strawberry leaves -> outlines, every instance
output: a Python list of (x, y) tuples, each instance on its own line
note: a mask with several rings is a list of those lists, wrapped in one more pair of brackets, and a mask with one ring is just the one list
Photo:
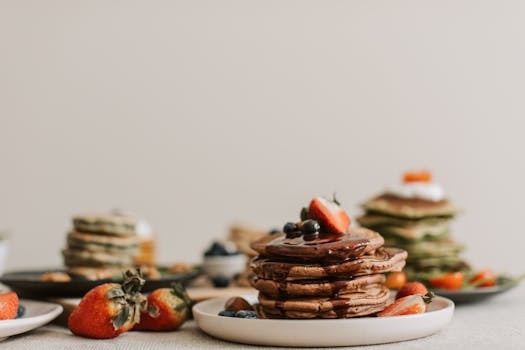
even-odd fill
[(112, 319), (112, 323), (115, 330), (117, 330), (123, 327), (130, 319), (130, 307), (128, 306), (123, 306)]
[(147, 299), (139, 292), (146, 281), (142, 277), (141, 269), (136, 269), (136, 271), (129, 270), (124, 273), (124, 281), (120, 287), (110, 289), (106, 294), (106, 299), (120, 305), (120, 309), (112, 319), (112, 323), (115, 330), (119, 329), (124, 326), (127, 322), (133, 321), (135, 323), (140, 323), (140, 313), (144, 311), (148, 310), (147, 303)]
[(435, 296), (435, 294), (431, 291), (429, 291), (426, 295), (422, 296), (423, 300), (425, 304), (430, 304)]
[(172, 294), (183, 300), (184, 304), (191, 309), (191, 308), (194, 304), (194, 302), (189, 296), (184, 286), (180, 283), (172, 283), (171, 288), (172, 286)]

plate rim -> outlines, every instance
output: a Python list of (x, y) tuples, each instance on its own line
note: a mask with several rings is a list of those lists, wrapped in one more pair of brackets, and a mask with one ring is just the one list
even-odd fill
[[(381, 318), (366, 316), (364, 317), (345, 318), (333, 319), (257, 319), (248, 319), (245, 321), (261, 321), (266, 322), (266, 321), (290, 323), (291, 322), (297, 323), (302, 322), (306, 323), (317, 322), (357, 322), (361, 320), (378, 319)], [(427, 313), (396, 316), (389, 316), (388, 319), (396, 319), (403, 318), (401, 319), (423, 318), (430, 313), (434, 313), (443, 312), (449, 308), (455, 309), (455, 305), (454, 301), (444, 296), (437, 295), (433, 298), (446, 303), (446, 306), (438, 310), (434, 310)], [(231, 297), (228, 296), (222, 296), (201, 301), (194, 305), (192, 309), (194, 312), (196, 311), (201, 313), (208, 317), (214, 317), (223, 319), (226, 316), (221, 316), (199, 310), (199, 306), (204, 308), (207, 304), (211, 304), (221, 300), (225, 301)], [(257, 296), (254, 292), (250, 294), (244, 294), (240, 297), (247, 298), (252, 298)]]
[(439, 288), (441, 289), (431, 289), (436, 295), (459, 294), (467, 295), (468, 294), (483, 294), (496, 293), (506, 291), (515, 287), (517, 285), (505, 286), (500, 286), (496, 285), (496, 286), (467, 289), (450, 290)]
[[(441, 308), (422, 314), (385, 317), (381, 318), (375, 317), (364, 317), (341, 319), (249, 319), (231, 318), (220, 316), (213, 310), (206, 310), (210, 305), (226, 301), (229, 297), (221, 297), (209, 299), (198, 303), (193, 307), (193, 311), (197, 326), (201, 331), (212, 337), (235, 343), (263, 345), (263, 346), (324, 347), (367, 345), (405, 341), (428, 336), (437, 332), (444, 328), (452, 319), (456, 303), (446, 297), (436, 296), (436, 300), (443, 304)], [(249, 335), (244, 338), (231, 335), (231, 331), (236, 325), (246, 327), (247, 323), (237, 323), (241, 322), (252, 322), (254, 330), (268, 322), (265, 326), (273, 328), (289, 325), (292, 327), (287, 331), (301, 329), (307, 325), (311, 328), (313, 323), (317, 326), (333, 329), (352, 327), (364, 328), (389, 326), (393, 323), (406, 322), (416, 322), (427, 317), (430, 322), (424, 326), (427, 330), (415, 329), (411, 336), (402, 332), (397, 336), (390, 333), (369, 341), (344, 338), (323, 340), (316, 339), (316, 343), (293, 341), (293, 335), (289, 342), (282, 335), (278, 335), (279, 340), (258, 338)], [(212, 325), (221, 322), (220, 318), (229, 323), (227, 327), (224, 323), (220, 331)], [(251, 301), (256, 297), (255, 293), (241, 295)], [(370, 322), (374, 322), (374, 326), (370, 326)]]
[[(52, 321), (62, 314), (64, 309), (63, 306), (57, 303), (30, 299), (20, 299), (19, 304), (26, 306), (26, 313), (28, 308), (34, 307), (37, 305), (43, 305), (51, 308), (47, 312), (28, 317), (22, 316), (24, 317), (8, 320), (0, 320), (0, 330), (7, 333), (4, 335), (0, 336), (0, 340), (12, 336), (25, 333), (45, 325)], [(14, 331), (9, 331), (12, 327), (19, 328)]]

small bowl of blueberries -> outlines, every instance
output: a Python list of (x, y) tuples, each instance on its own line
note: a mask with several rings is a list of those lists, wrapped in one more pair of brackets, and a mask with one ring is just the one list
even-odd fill
[(214, 241), (210, 247), (204, 252), (203, 266), (203, 270), (208, 276), (213, 283), (214, 286), (219, 288), (229, 286), (230, 282), (238, 276), (241, 272), (245, 270), (247, 261), (245, 255), (240, 253), (232, 242), (224, 242)]

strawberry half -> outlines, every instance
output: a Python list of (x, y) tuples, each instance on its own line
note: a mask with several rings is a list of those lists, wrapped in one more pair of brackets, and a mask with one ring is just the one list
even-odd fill
[(8, 320), (13, 319), (16, 317), (19, 305), (19, 300), (17, 295), (14, 291), (0, 294), (0, 320)]
[(396, 299), (399, 299), (409, 295), (421, 295), (423, 296), (428, 294), (428, 291), (426, 287), (422, 283), (418, 282), (408, 282), (398, 291), (396, 295)]
[(331, 201), (321, 197), (316, 197), (311, 200), (308, 211), (308, 217), (318, 221), (322, 228), (332, 233), (343, 234), (347, 232), (351, 222), (350, 219), (346, 213), (338, 204), (335, 200)]
[(423, 170), (421, 171), (409, 171), (404, 173), (403, 176), (403, 182), (407, 183), (420, 182), (431, 182), (432, 180), (432, 173), (429, 171)]
[(433, 295), (427, 294), (426, 296), (416, 295), (410, 295), (396, 300), (377, 315), (379, 317), (396, 316), (425, 313), (426, 309), (426, 304), (430, 303)]
[(493, 271), (489, 269), (485, 269), (480, 271), (473, 276), (469, 281), (470, 284), (475, 287), (491, 287), (496, 285), (497, 283), (497, 277)]
[(429, 282), (433, 288), (438, 288), (450, 290), (459, 290), (463, 286), (464, 280), (464, 272), (450, 272), (452, 273), (447, 273), (437, 277), (430, 278)]

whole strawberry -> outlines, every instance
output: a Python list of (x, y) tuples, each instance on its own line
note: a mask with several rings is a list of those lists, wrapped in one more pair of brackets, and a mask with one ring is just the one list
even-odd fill
[(149, 312), (143, 312), (139, 323), (134, 326), (133, 330), (158, 331), (170, 331), (178, 329), (190, 315), (191, 307), (193, 303), (188, 296), (184, 288), (181, 284), (175, 284), (170, 288), (162, 288), (154, 290), (147, 298), (148, 308)]
[(14, 291), (0, 294), (0, 320), (7, 320), (14, 319), (17, 315), (19, 304), (19, 300), (17, 295)]
[(90, 338), (101, 339), (113, 338), (130, 329), (140, 321), (141, 311), (146, 311), (146, 298), (140, 292), (141, 289), (145, 282), (138, 270), (136, 273), (128, 270), (125, 274), (125, 279), (122, 284), (112, 283), (108, 283), (97, 286), (88, 292), (82, 299), (78, 305), (69, 317), (68, 322), (69, 329), (76, 335)]

